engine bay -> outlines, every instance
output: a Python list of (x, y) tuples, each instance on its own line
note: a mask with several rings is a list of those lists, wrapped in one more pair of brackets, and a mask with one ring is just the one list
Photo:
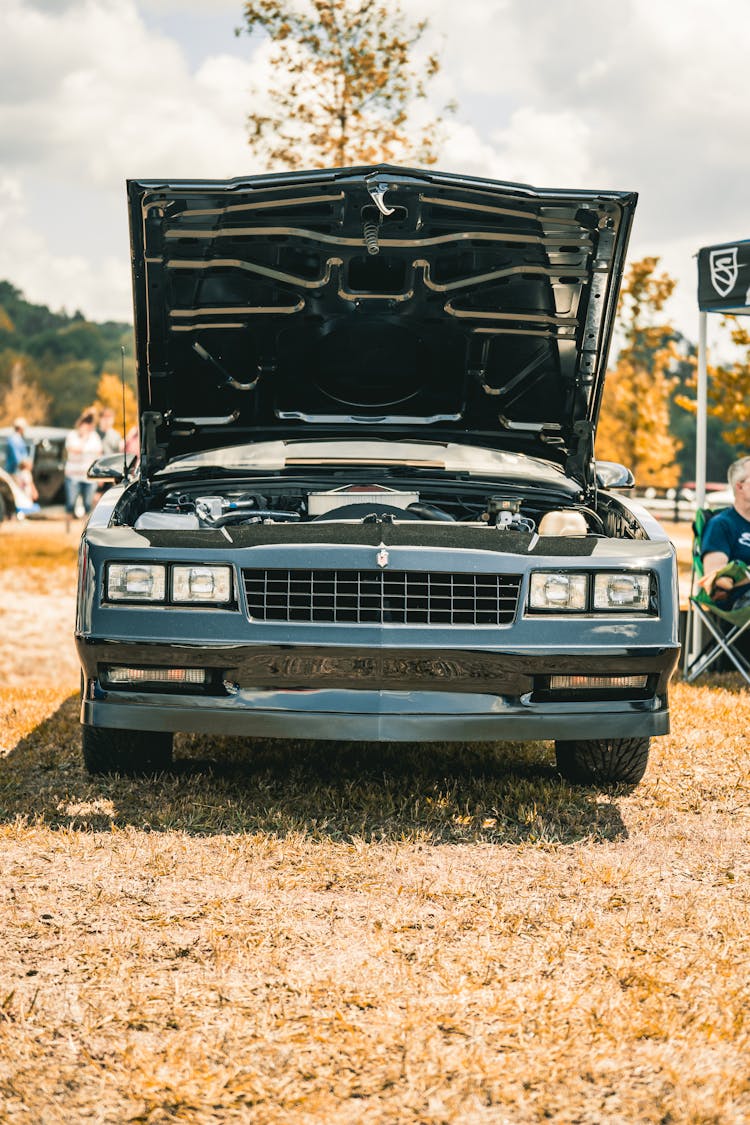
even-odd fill
[(484, 528), (496, 532), (510, 531), (528, 534), (578, 536), (607, 534), (603, 519), (592, 509), (549, 494), (521, 495), (514, 488), (491, 490), (491, 485), (456, 481), (417, 481), (407, 487), (387, 485), (375, 479), (327, 487), (311, 487), (309, 480), (268, 479), (248, 481), (206, 481), (156, 490), (130, 515), (136, 530), (163, 529), (179, 530), (216, 529), (264, 524), (336, 523), (358, 525), (373, 523), (444, 523)]

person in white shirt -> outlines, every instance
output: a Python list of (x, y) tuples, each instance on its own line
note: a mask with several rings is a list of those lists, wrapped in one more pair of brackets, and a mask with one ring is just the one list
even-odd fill
[(95, 428), (96, 416), (91, 409), (81, 415), (67, 437), (65, 445), (66, 457), (64, 471), (65, 499), (66, 511), (70, 517), (75, 514), (76, 500), (80, 496), (83, 502), (84, 510), (88, 514), (93, 506), (97, 488), (97, 483), (87, 478), (88, 469), (95, 460), (102, 455), (102, 442)]

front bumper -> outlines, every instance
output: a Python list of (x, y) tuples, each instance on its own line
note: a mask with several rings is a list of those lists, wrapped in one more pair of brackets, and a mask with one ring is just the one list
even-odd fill
[[(346, 648), (330, 646), (286, 645), (257, 646), (139, 643), (88, 638), (77, 639), (85, 682), (80, 721), (89, 725), (127, 729), (262, 737), (389, 741), (484, 741), (642, 737), (664, 734), (669, 730), (667, 685), (678, 658), (679, 646), (544, 653), (517, 651)], [(148, 690), (106, 686), (104, 670), (111, 666), (201, 667), (211, 670), (213, 689)], [(545, 679), (556, 673), (591, 675), (646, 674), (648, 687), (642, 692), (591, 692), (584, 698), (544, 690)]]

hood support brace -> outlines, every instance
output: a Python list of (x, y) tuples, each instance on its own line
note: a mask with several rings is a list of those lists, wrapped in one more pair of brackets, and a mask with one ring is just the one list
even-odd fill
[(590, 419), (576, 421), (573, 426), (573, 430), (576, 440), (576, 447), (574, 452), (570, 453), (566, 460), (566, 473), (570, 476), (582, 483), (588, 497), (592, 496), (596, 488), (595, 464), (594, 455), (594, 441), (595, 425)]

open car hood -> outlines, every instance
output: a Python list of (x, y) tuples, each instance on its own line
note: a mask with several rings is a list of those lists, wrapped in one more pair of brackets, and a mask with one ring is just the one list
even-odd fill
[(282, 439), (422, 438), (525, 452), (558, 461), (582, 483), (591, 478), (593, 436), (636, 194), (626, 192), (547, 190), (429, 171), (379, 166), (270, 175), (221, 181), (128, 181), (139, 397), (142, 416), (143, 472), (147, 476), (175, 456), (228, 445)]

